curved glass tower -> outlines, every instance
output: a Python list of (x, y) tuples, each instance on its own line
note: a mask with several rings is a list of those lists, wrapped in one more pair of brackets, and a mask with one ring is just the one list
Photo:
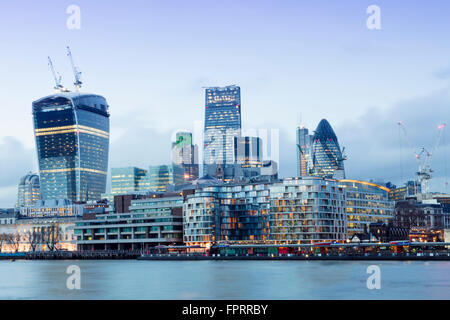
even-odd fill
[(106, 101), (102, 96), (91, 94), (68, 92), (62, 92), (33, 101), (33, 116), (40, 175), (41, 193), (43, 200), (54, 199), (67, 199), (71, 201), (84, 201), (100, 199), (102, 193), (105, 193), (108, 164), (109, 140), (109, 107)]
[(312, 140), (312, 151), (311, 149), (312, 157), (310, 158), (309, 171), (309, 175), (314, 176), (319, 176), (327, 178), (344, 179), (345, 177), (344, 165), (343, 161), (344, 161), (337, 137), (328, 121), (326, 119), (322, 119), (314, 133)]

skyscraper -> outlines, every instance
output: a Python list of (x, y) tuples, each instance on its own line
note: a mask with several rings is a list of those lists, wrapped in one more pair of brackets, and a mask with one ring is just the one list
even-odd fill
[(71, 201), (83, 201), (99, 199), (105, 191), (108, 166), (109, 138), (109, 107), (105, 99), (99, 95), (74, 92), (60, 92), (33, 102), (33, 112), (35, 136), (39, 166), (41, 190), (42, 199), (67, 199)]
[(136, 191), (145, 190), (145, 183), (147, 171), (136, 167), (127, 167), (123, 168), (111, 168), (111, 195), (117, 195), (131, 193)]
[(345, 178), (344, 164), (343, 162), (345, 159), (340, 148), (337, 137), (328, 121), (324, 119), (322, 119), (319, 124), (312, 137), (311, 156), (310, 162), (308, 164), (309, 175), (322, 177), (326, 178), (343, 179)]
[(263, 158), (262, 153), (263, 149), (262, 144), (262, 139), (258, 137), (252, 137), (247, 136), (243, 137), (234, 137), (235, 163), (240, 164), (244, 167), (251, 167), (249, 166), (257, 167), (261, 167)]
[(312, 135), (310, 135), (308, 129), (303, 127), (298, 127), (296, 136), (297, 150), (297, 176), (300, 177), (304, 176), (308, 176), (308, 162), (310, 158), (311, 154), (311, 147)]
[(172, 143), (172, 160), (173, 164), (182, 167), (184, 170), (184, 179), (188, 181), (198, 179), (199, 175), (198, 147), (198, 146), (192, 144), (192, 132), (178, 132), (176, 135), (176, 141)]
[(33, 206), (37, 201), (41, 199), (40, 190), (39, 176), (36, 174), (31, 172), (26, 175), (20, 179), (18, 187), (18, 196), (17, 207), (26, 207)]
[(217, 169), (225, 173), (222, 179), (227, 180), (233, 178), (227, 176), (226, 171), (227, 165), (232, 165), (234, 161), (234, 137), (239, 137), (241, 134), (241, 110), (240, 87), (233, 85), (232, 86), (207, 88), (205, 92), (205, 120), (204, 135), (203, 168), (204, 174), (208, 174), (214, 176)]

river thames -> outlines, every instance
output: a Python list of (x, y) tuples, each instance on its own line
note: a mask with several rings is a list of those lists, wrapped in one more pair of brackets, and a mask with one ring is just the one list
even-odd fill
[[(333, 262), (329, 261), (140, 261), (130, 260), (36, 261), (18, 260), (14, 262), (0, 260), (0, 299), (221, 299), (226, 300), (239, 299), (450, 299), (450, 262), (350, 261)], [(66, 284), (69, 275), (65, 272), (70, 265), (77, 265), (81, 271), (81, 290), (68, 290)], [(366, 268), (371, 265), (379, 265), (381, 273), (381, 289), (368, 289), (366, 283), (369, 275)]]

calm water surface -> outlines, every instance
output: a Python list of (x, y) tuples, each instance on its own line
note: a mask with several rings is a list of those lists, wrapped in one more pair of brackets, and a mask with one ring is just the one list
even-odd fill
[[(362, 262), (342, 261), (338, 262), (320, 261), (131, 261), (21, 261), (0, 261), (0, 299), (450, 299), (450, 262)], [(369, 276), (366, 272), (367, 268), (371, 263), (381, 267), (381, 290), (367, 290), (366, 281)], [(81, 290), (68, 290), (66, 286), (67, 275), (66, 268), (74, 264), (81, 268)]]

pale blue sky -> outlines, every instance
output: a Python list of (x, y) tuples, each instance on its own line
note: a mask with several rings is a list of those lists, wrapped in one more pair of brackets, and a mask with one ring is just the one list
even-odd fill
[[(446, 122), (449, 93), (450, 63), (449, 21), (450, 4), (446, 1), (310, 0), (186, 1), (24, 1), (0, 0), (0, 103), (1, 107), (0, 128), (0, 206), (11, 206), (15, 200), (15, 186), (21, 175), (30, 170), (37, 170), (31, 114), (31, 101), (52, 93), (53, 81), (46, 59), (49, 54), (67, 87), (74, 81), (65, 50), (66, 44), (71, 46), (75, 60), (83, 73), (84, 91), (105, 95), (111, 107), (111, 143), (110, 164), (114, 166), (158, 164), (169, 161), (170, 133), (179, 128), (193, 129), (193, 122), (202, 120), (204, 99), (202, 86), (218, 86), (236, 84), (241, 86), (243, 126), (247, 128), (278, 128), (282, 136), (280, 172), (284, 176), (295, 175), (295, 130), (301, 116), (303, 124), (313, 130), (321, 118), (327, 118), (335, 129), (341, 144), (347, 146), (349, 159), (345, 166), (349, 176), (399, 181), (399, 161), (397, 120), (410, 119), (410, 135), (426, 139), (419, 143), (432, 144), (437, 123)], [(367, 7), (373, 3), (381, 8), (381, 30), (366, 29)], [(81, 30), (68, 30), (66, 9), (73, 3), (81, 8)], [(447, 161), (443, 150), (440, 155), (436, 154), (436, 176), (443, 177)], [(406, 150), (404, 154), (405, 177), (414, 170), (415, 162), (408, 160)], [(368, 164), (361, 163), (369, 150), (373, 150)], [(437, 180), (436, 189), (442, 189), (443, 181)], [(436, 105), (442, 106), (442, 114), (433, 109)], [(350, 129), (357, 127), (360, 133)]]

